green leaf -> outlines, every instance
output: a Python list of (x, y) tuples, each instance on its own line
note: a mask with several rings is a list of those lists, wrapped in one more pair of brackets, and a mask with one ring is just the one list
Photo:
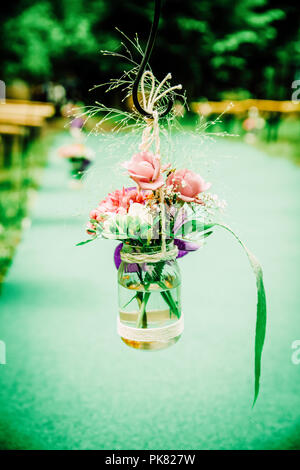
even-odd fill
[(194, 242), (196, 243), (202, 239), (204, 239), (211, 235), (213, 232), (214, 231), (209, 231), (207, 232), (201, 233), (194, 238), (194, 239), (190, 237), (187, 238), (176, 236), (176, 238), (181, 240), (190, 242)]
[(123, 309), (124, 309), (136, 298), (138, 298), (136, 293), (122, 308)]
[(192, 219), (185, 223), (177, 230), (176, 234), (176, 236), (179, 232), (183, 237), (191, 233), (198, 232), (203, 232), (211, 228), (215, 224), (206, 224), (201, 220), (196, 219)]
[(261, 370), (261, 360), (266, 331), (266, 298), (263, 280), (263, 274), (261, 266), (255, 256), (253, 255), (239, 238), (228, 226), (216, 223), (215, 225), (223, 228), (232, 234), (244, 249), (248, 257), (251, 266), (256, 278), (257, 294), (257, 312), (256, 319), (255, 342), (255, 365), (254, 376), (255, 380), (254, 389), (254, 395), (253, 406), (254, 406), (259, 393)]
[(81, 246), (86, 244), (90, 242), (95, 240), (97, 237), (94, 237), (92, 238), (78, 243), (74, 246)]

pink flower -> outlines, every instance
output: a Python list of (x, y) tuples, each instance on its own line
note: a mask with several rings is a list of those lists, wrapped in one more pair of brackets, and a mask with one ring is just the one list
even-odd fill
[(121, 190), (117, 190), (111, 193), (109, 193), (107, 197), (99, 203), (98, 207), (90, 212), (90, 218), (100, 222), (104, 220), (104, 215), (108, 213), (114, 213), (124, 215), (127, 213), (132, 203), (144, 204), (150, 192), (146, 191), (139, 191), (135, 188), (124, 188)]
[(198, 194), (210, 188), (211, 184), (204, 181), (204, 179), (199, 175), (187, 169), (182, 169), (171, 173), (167, 179), (167, 185), (172, 186), (175, 192), (179, 193), (178, 196), (180, 199), (186, 202), (199, 202), (201, 201), (197, 198)]
[(59, 148), (59, 153), (61, 157), (68, 158), (76, 158), (83, 157), (87, 159), (92, 159), (94, 155), (94, 153), (91, 149), (80, 143), (75, 143), (73, 144), (65, 145)]
[(66, 145), (61, 147), (59, 150), (60, 155), (63, 157), (69, 158), (70, 157), (83, 156), (85, 152), (85, 148), (83, 144), (69, 144), (71, 145)]
[(250, 131), (256, 128), (256, 120), (250, 117), (246, 119), (245, 120), (242, 125), (243, 127), (246, 131)]
[(128, 171), (130, 176), (142, 189), (149, 190), (155, 190), (161, 187), (164, 183), (163, 178), (161, 174), (160, 159), (152, 153), (147, 151), (144, 151), (140, 153), (133, 155), (130, 161), (124, 163), (123, 165)]
[(103, 220), (103, 216), (104, 212), (103, 208), (98, 207), (98, 208), (91, 211), (90, 214), (90, 219), (93, 220), (94, 220), (99, 222)]

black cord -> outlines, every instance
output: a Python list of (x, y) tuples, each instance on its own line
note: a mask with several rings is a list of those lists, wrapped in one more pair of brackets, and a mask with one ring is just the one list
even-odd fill
[[(135, 107), (140, 114), (149, 118), (152, 118), (153, 116), (144, 110), (141, 106), (138, 99), (138, 90), (140, 81), (146, 67), (149, 61), (152, 52), (156, 37), (158, 28), (160, 15), (161, 5), (161, 0), (155, 0), (155, 7), (153, 20), (150, 33), (147, 44), (145, 52), (141, 63), (135, 80), (133, 86), (132, 92), (133, 102)], [(158, 116), (162, 117), (166, 116), (172, 108), (173, 104), (171, 100), (167, 103), (167, 108)]]

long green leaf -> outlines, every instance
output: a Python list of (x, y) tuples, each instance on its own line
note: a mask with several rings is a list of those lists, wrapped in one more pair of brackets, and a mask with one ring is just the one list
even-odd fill
[(211, 228), (214, 224), (210, 223), (211, 224), (206, 224), (201, 220), (195, 219), (191, 219), (193, 220), (190, 220), (185, 223), (177, 230), (176, 235), (179, 235), (183, 237), (191, 233), (197, 232), (197, 233), (206, 231), (207, 230)]
[(188, 238), (176, 236), (177, 239), (189, 242), (195, 242), (195, 243), (199, 242), (203, 239), (207, 238), (209, 236), (213, 233), (212, 229), (211, 231), (203, 232), (199, 234), (194, 238), (188, 237)]
[(251, 266), (256, 278), (257, 294), (257, 313), (256, 320), (255, 343), (255, 364), (254, 377), (255, 377), (253, 406), (254, 406), (259, 393), (261, 370), (261, 360), (266, 330), (266, 299), (263, 278), (263, 274), (261, 266), (256, 258), (248, 249), (235, 233), (226, 225), (216, 223), (215, 225), (223, 228), (232, 234), (244, 249), (248, 257)]
[(97, 237), (95, 237), (90, 239), (77, 243), (76, 246), (81, 246), (86, 244), (90, 242), (95, 240)]

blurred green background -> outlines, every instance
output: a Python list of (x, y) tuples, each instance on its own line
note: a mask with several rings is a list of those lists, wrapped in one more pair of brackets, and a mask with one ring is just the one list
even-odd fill
[[(68, 113), (75, 107), (93, 104), (96, 100), (128, 111), (128, 106), (118, 91), (107, 95), (101, 87), (89, 92), (90, 87), (121, 75), (132, 66), (121, 57), (101, 56), (100, 50), (122, 51), (120, 29), (132, 40), (137, 32), (141, 46), (145, 48), (153, 12), (153, 1), (127, 0), (16, 0), (4, 6), (0, 21), (0, 79), (6, 83), (6, 102), (0, 102), (0, 289), (0, 339), (7, 344), (7, 365), (0, 364), (0, 448), (16, 449), (300, 449), (300, 367), (291, 362), (291, 344), (300, 337), (298, 285), (300, 260), (299, 233), (300, 104), (292, 100), (292, 94), (300, 85), (300, 7), (293, 0), (204, 0), (164, 0), (158, 35), (150, 65), (158, 79), (172, 71), (172, 83), (181, 83), (186, 90), (188, 108), (178, 120), (182, 130), (173, 134), (174, 157), (182, 167), (184, 159), (211, 182), (215, 191), (228, 202), (228, 220), (262, 262), (265, 276), (269, 315), (261, 394), (252, 412), (255, 282), (239, 248), (223, 234), (216, 234), (205, 248), (181, 261), (186, 330), (180, 342), (169, 350), (149, 355), (127, 349), (116, 336), (116, 274), (112, 263), (113, 241), (75, 248), (75, 243), (83, 239), (87, 215), (107, 191), (128, 183), (117, 165), (137, 149), (138, 138), (125, 133), (113, 134), (111, 121), (102, 136), (88, 136), (98, 119), (86, 123), (80, 137), (70, 129)], [(96, 152), (96, 159), (76, 192), (70, 181), (68, 164), (57, 156), (60, 146), (82, 140)], [(217, 121), (209, 127), (207, 139), (195, 132), (196, 126)], [(234, 107), (217, 119), (232, 101)], [(133, 51), (135, 61), (141, 57)]]
[[(300, 53), (299, 8), (296, 1), (268, 0), (217, 0), (213, 2), (192, 0), (185, 1), (173, 0), (164, 2), (158, 38), (151, 62), (153, 68), (162, 76), (171, 70), (177, 81), (184, 84), (190, 99), (206, 98), (212, 100), (222, 99), (226, 92), (232, 91), (241, 97), (248, 97), (276, 99), (290, 99), (291, 82), (299, 76)], [(94, 100), (87, 90), (96, 83), (101, 83), (123, 71), (128, 64), (113, 58), (102, 58), (99, 53), (101, 49), (118, 50), (121, 35), (114, 29), (115, 25), (132, 38), (137, 32), (144, 47), (153, 13), (153, 0), (108, 1), (104, 0), (17, 0), (6, 6), (1, 16), (1, 64), (2, 78), (7, 84), (20, 77), (34, 87), (51, 80), (65, 85), (70, 99)], [(40, 93), (36, 87), (32, 92), (36, 96)]]

